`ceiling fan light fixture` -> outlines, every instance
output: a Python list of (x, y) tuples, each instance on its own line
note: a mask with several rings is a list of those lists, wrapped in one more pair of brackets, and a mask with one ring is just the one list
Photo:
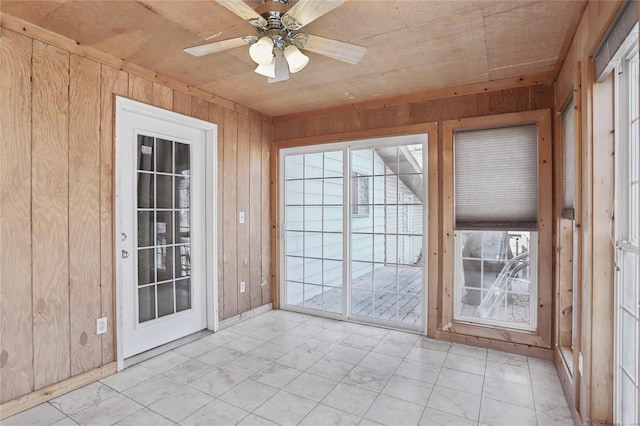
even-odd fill
[(287, 61), (291, 73), (295, 73), (302, 70), (307, 65), (309, 61), (309, 57), (300, 52), (300, 51), (297, 47), (293, 45), (288, 45), (284, 50), (284, 55)]
[(273, 51), (274, 43), (270, 37), (266, 37), (266, 36), (261, 38), (255, 43), (250, 46), (249, 51), (250, 56), (253, 61), (260, 65), (266, 65), (270, 64), (273, 60), (274, 56)]
[(271, 78), (275, 78), (276, 76), (276, 59), (274, 55), (270, 63), (266, 64), (260, 64), (256, 67), (255, 72), (264, 76)]

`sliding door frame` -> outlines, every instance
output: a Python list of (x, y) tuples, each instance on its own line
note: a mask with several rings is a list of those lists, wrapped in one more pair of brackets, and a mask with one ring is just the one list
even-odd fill
[[(286, 305), (283, 275), (285, 259), (283, 241), (284, 227), (283, 201), (284, 164), (280, 163), (284, 155), (281, 151), (295, 147), (295, 154), (347, 149), (349, 157), (351, 148), (374, 147), (371, 143), (372, 139), (421, 134), (427, 136), (423, 156), (423, 169), (424, 189), (422, 241), (423, 245), (422, 308), (422, 322), (416, 327), (402, 327), (401, 323), (394, 324), (390, 322), (367, 319), (367, 323), (426, 333), (431, 328), (435, 329), (435, 315), (438, 291), (438, 216), (437, 203), (439, 191), (438, 174), (438, 139), (436, 122), (423, 124), (337, 134), (319, 137), (311, 137), (274, 142), (271, 153), (272, 193), (273, 241), (272, 246), (274, 255), (272, 280), (274, 308), (285, 307), (291, 310), (337, 319), (362, 322), (363, 317), (351, 318), (350, 311), (350, 291), (343, 282), (343, 313), (338, 314)], [(350, 185), (345, 184), (343, 211), (343, 248), (344, 254), (350, 253), (351, 227), (348, 205), (350, 200)], [(349, 277), (350, 269), (350, 256), (344, 256), (343, 277)], [(350, 161), (343, 165), (344, 175), (350, 179)], [(315, 149), (320, 145), (323, 149)]]

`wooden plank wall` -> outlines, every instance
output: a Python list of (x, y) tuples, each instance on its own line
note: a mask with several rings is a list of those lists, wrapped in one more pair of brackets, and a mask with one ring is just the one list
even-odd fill
[(529, 86), (487, 91), (457, 96), (404, 103), (390, 104), (368, 109), (332, 112), (316, 115), (312, 112), (289, 117), (285, 116), (274, 118), (273, 140), (278, 141), (383, 128), (489, 115), (549, 108), (553, 107), (553, 86), (549, 84), (538, 84)]
[[(553, 109), (554, 89), (552, 84), (542, 83), (521, 87), (509, 87), (418, 101), (412, 99), (406, 103), (397, 103), (361, 109), (311, 112), (274, 118), (274, 147), (289, 147), (303, 144), (328, 142), (334, 140), (342, 140), (341, 134), (355, 132), (365, 138), (384, 129), (400, 128), (427, 123), (438, 123), (437, 153), (439, 169), (434, 171), (439, 192), (437, 214), (430, 216), (430, 220), (437, 222), (436, 231), (430, 235), (441, 235), (450, 217), (444, 212), (445, 200), (445, 184), (449, 187), (453, 185), (451, 177), (444, 173), (444, 165), (451, 162), (451, 153), (444, 150), (443, 135), (443, 121), (547, 109)], [(436, 332), (444, 324), (430, 322), (428, 332), (430, 336), (466, 343), (488, 346), (497, 349), (550, 358), (552, 353), (549, 347), (551, 328), (549, 323), (552, 318), (542, 318), (540, 324), (545, 330), (544, 344), (532, 345), (511, 342), (508, 333), (503, 333), (503, 337), (491, 338), (469, 334)], [(451, 250), (449, 238), (439, 238), (437, 254), (431, 263), (436, 263), (438, 270), (436, 282), (429, 282), (430, 293), (439, 295), (429, 300), (430, 318), (443, 318), (443, 311), (452, 308), (444, 301), (449, 295), (443, 293), (451, 286), (443, 286), (443, 282), (451, 282), (453, 272), (443, 264), (443, 253)], [(550, 163), (545, 168), (541, 181), (548, 182), (553, 177)], [(540, 266), (541, 276), (550, 277), (551, 261)], [(553, 291), (552, 278), (540, 283), (548, 295)], [(546, 203), (549, 207), (544, 215), (545, 220), (551, 217), (552, 197)], [(274, 235), (279, 228), (276, 216), (272, 227)], [(278, 264), (272, 263), (272, 270), (277, 274)], [(276, 274), (271, 283), (278, 282)], [(272, 168), (278, 168), (275, 159)], [(272, 289), (272, 294), (277, 294), (277, 289)], [(273, 191), (272, 198), (278, 195)], [(277, 171), (271, 170), (275, 177)], [(457, 92), (456, 88), (449, 91)]]
[[(613, 298), (614, 278), (613, 250), (610, 240), (612, 202), (610, 198), (614, 191), (613, 158), (613, 94), (610, 79), (596, 84), (592, 57), (622, 4), (622, 1), (590, 1), (587, 5), (556, 80), (554, 102), (557, 111), (561, 109), (574, 89), (580, 102), (578, 112), (579, 130), (576, 134), (578, 160), (576, 175), (582, 177), (576, 196), (576, 238), (566, 244), (577, 244), (572, 250), (576, 257), (559, 257), (555, 266), (557, 270), (575, 269), (579, 285), (578, 306), (572, 308), (579, 311), (571, 325), (576, 336), (573, 349), (575, 366), (579, 353), (583, 358), (583, 373), (571, 375), (563, 365), (561, 353), (556, 353), (555, 360), (576, 423), (611, 424), (613, 420), (613, 340), (614, 318)], [(556, 234), (562, 235), (563, 221), (556, 220)], [(556, 150), (556, 163), (562, 164), (561, 150)], [(563, 274), (558, 279), (572, 279), (571, 274)], [(561, 245), (557, 249), (562, 252), (570, 249)], [(573, 261), (575, 265), (567, 265), (566, 261)], [(555, 185), (562, 185), (561, 180), (557, 180)]]
[[(0, 246), (1, 299), (0, 402), (5, 403), (65, 380), (83, 375), (115, 360), (114, 277), (114, 168), (113, 109), (114, 95), (124, 96), (218, 124), (218, 227), (220, 319), (225, 319), (270, 302), (269, 287), (261, 284), (270, 280), (269, 162), (271, 123), (243, 107), (230, 109), (143, 77), (114, 68), (84, 55), (2, 28), (0, 67), (0, 125), (2, 142), (0, 175), (2, 240)], [(105, 315), (109, 320), (108, 334), (96, 335), (96, 319)], [(247, 292), (239, 294), (239, 280), (246, 280)], [(245, 224), (238, 224), (237, 211), (245, 211)]]

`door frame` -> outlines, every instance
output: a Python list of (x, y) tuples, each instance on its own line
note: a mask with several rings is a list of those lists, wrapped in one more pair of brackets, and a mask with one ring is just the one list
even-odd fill
[(126, 143), (129, 136), (123, 135), (123, 131), (120, 127), (123, 113), (128, 112), (157, 119), (203, 131), (205, 138), (205, 200), (205, 253), (204, 258), (206, 275), (205, 288), (206, 302), (205, 306), (206, 324), (207, 329), (215, 332), (219, 330), (218, 306), (217, 225), (217, 124), (187, 116), (123, 97), (115, 96), (114, 139), (114, 236), (113, 255), (116, 281), (115, 290), (115, 324), (117, 367), (118, 372), (124, 368), (123, 326), (124, 318), (123, 306), (124, 296), (123, 268), (119, 256), (121, 248), (121, 222), (123, 214), (119, 191), (121, 186), (121, 169), (123, 165), (118, 160), (118, 153), (123, 149), (127, 149), (120, 144)]
[[(357, 136), (341, 141), (332, 141), (277, 147), (278, 168), (276, 193), (278, 201), (277, 210), (279, 227), (277, 237), (279, 241), (278, 248), (278, 302), (281, 309), (323, 317), (423, 334), (427, 334), (430, 295), (431, 269), (429, 256), (431, 225), (429, 220), (432, 201), (429, 196), (430, 174), (430, 157), (436, 144), (434, 129), (436, 125), (431, 124), (404, 132), (393, 132), (389, 134), (372, 134), (368, 137)], [(351, 185), (349, 184), (351, 173), (351, 149), (374, 148), (378, 146), (401, 146), (406, 144), (405, 137), (424, 137), (423, 148), (423, 206), (422, 241), (423, 253), (422, 300), (422, 321), (416, 326), (405, 325), (401, 323), (360, 316), (354, 316), (351, 312), (351, 256), (351, 216), (349, 207), (351, 202)], [(285, 163), (284, 158), (288, 155), (301, 155), (329, 151), (342, 151), (345, 159), (343, 167), (344, 182), (343, 202), (343, 276), (350, 285), (343, 284), (343, 313), (334, 313), (286, 304), (286, 248), (284, 236), (285, 200), (284, 194), (285, 180)]]

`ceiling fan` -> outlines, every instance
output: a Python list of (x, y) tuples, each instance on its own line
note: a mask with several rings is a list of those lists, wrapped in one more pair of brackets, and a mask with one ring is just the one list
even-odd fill
[(198, 57), (227, 50), (248, 44), (251, 59), (258, 64), (255, 72), (267, 77), (270, 83), (289, 79), (289, 72), (295, 73), (301, 70), (308, 64), (309, 58), (299, 50), (306, 50), (352, 64), (357, 64), (366, 51), (366, 47), (323, 37), (297, 32), (304, 26), (343, 4), (346, 0), (299, 0), (291, 7), (288, 0), (264, 0), (255, 10), (241, 0), (214, 0), (218, 3), (251, 24), (257, 32), (259, 36), (244, 36), (196, 46), (183, 49), (185, 52)]

